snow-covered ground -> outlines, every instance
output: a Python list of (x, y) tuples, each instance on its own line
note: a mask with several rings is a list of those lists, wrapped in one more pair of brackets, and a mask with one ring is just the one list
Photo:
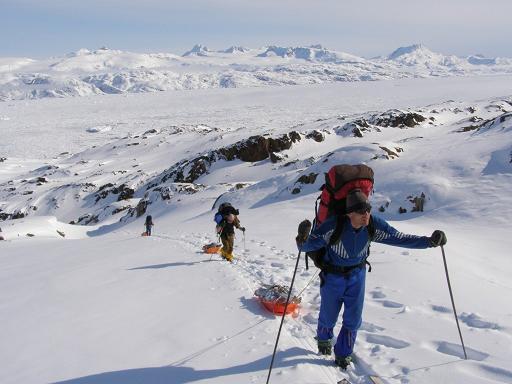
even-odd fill
[[(354, 383), (369, 383), (368, 375), (377, 373), (386, 383), (512, 383), (512, 337), (510, 235), (512, 167), (512, 77), (505, 76), (432, 78), (257, 89), (230, 89), (0, 102), (0, 209), (2, 234), (7, 241), (0, 241), (0, 354), (2, 383), (265, 383), (280, 319), (265, 311), (252, 295), (264, 283), (290, 284), (297, 255), (294, 239), (297, 223), (311, 217), (324, 173), (334, 164), (365, 162), (375, 170), (376, 180), (372, 202), (376, 213), (404, 232), (428, 235), (435, 229), (443, 229), (449, 238), (445, 251), (469, 360), (464, 360), (452, 311), (440, 249), (409, 250), (372, 244), (372, 272), (367, 275), (365, 318), (356, 343), (357, 365), (346, 375), (337, 370), (330, 359), (318, 356), (314, 339), (319, 303), (319, 283), (312, 265), (308, 271), (300, 261), (294, 291), (302, 295), (302, 307), (298, 316), (286, 318), (270, 383), (334, 383), (346, 376)], [(238, 232), (234, 265), (202, 253), (202, 245), (215, 240), (212, 205), (229, 200), (239, 208), (241, 222), (247, 229), (245, 238)], [(264, 153), (256, 160), (246, 161), (247, 138), (264, 134), (259, 140), (274, 139), (273, 161)], [(155, 222), (154, 237), (142, 237), (144, 214), (151, 214)], [(427, 198), (424, 212), (411, 212), (411, 199), (423, 192)]]

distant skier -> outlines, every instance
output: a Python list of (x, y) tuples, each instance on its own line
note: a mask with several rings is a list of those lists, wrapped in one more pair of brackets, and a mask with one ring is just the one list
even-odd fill
[(371, 241), (405, 248), (422, 249), (444, 245), (447, 241), (446, 235), (440, 230), (435, 230), (430, 237), (405, 234), (398, 231), (381, 218), (370, 215), (371, 208), (367, 196), (357, 188), (348, 193), (346, 200), (346, 214), (334, 214), (309, 234), (312, 225), (307, 219), (300, 223), (296, 240), (300, 250), (306, 252), (324, 250), (314, 261), (316, 266), (320, 268), (320, 288), (321, 302), (317, 330), (317, 341), (320, 354), (331, 355), (333, 333), (340, 311), (343, 305), (342, 326), (334, 348), (335, 364), (345, 370), (350, 364), (358, 329), (362, 322), (366, 269), (366, 261)]
[(146, 216), (145, 224), (146, 230), (146, 236), (151, 236), (152, 230), (152, 226), (153, 228), (154, 224), (152, 220), (152, 216), (151, 215), (147, 215), (149, 216)]
[(224, 203), (219, 209), (214, 219), (217, 223), (216, 230), (220, 237), (223, 246), (220, 251), (222, 257), (231, 262), (233, 258), (233, 251), (235, 235), (234, 228), (237, 228), (243, 232), (245, 232), (245, 228), (241, 226), (238, 217), (239, 211), (233, 207), (228, 203)]

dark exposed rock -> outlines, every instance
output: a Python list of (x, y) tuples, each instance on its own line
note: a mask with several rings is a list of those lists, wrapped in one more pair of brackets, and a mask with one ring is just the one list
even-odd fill
[(462, 133), (464, 132), (475, 131), (473, 130), (479, 131), (483, 129), (489, 129), (510, 119), (512, 119), (512, 112), (506, 112), (494, 118), (489, 119), (482, 121), (478, 124), (474, 125), (469, 125), (458, 130), (456, 131)]
[(65, 237), (65, 233), (63, 231), (57, 230), (56, 231), (61, 237)]
[(7, 158), (5, 157), (0, 157), (0, 162), (3, 162), (7, 160)]
[(133, 198), (135, 192), (134, 189), (128, 187), (124, 184), (122, 184), (119, 188), (119, 195), (117, 201), (126, 200)]
[(123, 184), (118, 187), (114, 186), (112, 183), (108, 183), (102, 186), (101, 186), (96, 194), (96, 198), (95, 202), (97, 202), (101, 199), (105, 198), (111, 194), (119, 195), (117, 201), (125, 200), (133, 198), (135, 192), (134, 189), (130, 188), (125, 184)]
[(136, 217), (139, 217), (145, 214), (148, 204), (146, 200), (140, 200), (135, 209), (136, 215)]
[(292, 141), (288, 134), (284, 134), (286, 135), (283, 135), (278, 138), (268, 138), (268, 150), (271, 152), (281, 152), (281, 151), (290, 149), (292, 145)]
[[(243, 161), (250, 162), (255, 162), (263, 160), (269, 157), (269, 140), (261, 136), (253, 136), (248, 139), (242, 142), (234, 145), (238, 149), (236, 157)], [(218, 151), (222, 154), (222, 149)]]
[(272, 163), (276, 163), (284, 160), (287, 156), (285, 155), (280, 154), (272, 152), (270, 154), (270, 159)]
[(125, 206), (117, 208), (112, 211), (112, 215), (114, 215), (125, 210), (130, 208), (130, 206)]
[(397, 110), (391, 110), (379, 115), (374, 116), (370, 119), (370, 123), (376, 125), (383, 127), (396, 127), (403, 128), (408, 127), (410, 128), (416, 126), (427, 119), (423, 116), (414, 112), (404, 112)]
[(371, 128), (367, 121), (363, 118), (361, 118), (347, 123), (342, 126), (337, 126), (339, 127), (335, 128), (335, 132), (338, 134), (349, 131), (352, 132), (355, 137), (363, 137), (363, 132), (370, 131), (371, 131)]
[(295, 131), (291, 131), (289, 134), (290, 139), (292, 142), (293, 143), (297, 142), (301, 140), (301, 137), (299, 133)]
[(353, 132), (355, 137), (363, 138), (363, 134), (361, 130), (357, 127), (355, 127), (352, 132)]
[(317, 130), (313, 130), (313, 131), (307, 134), (305, 138), (312, 139), (317, 142), (323, 142), (325, 139), (324, 134), (321, 132)]
[(295, 187), (297, 188), (295, 188), (290, 192), (293, 194), (299, 194), (301, 190), (302, 189)]
[(164, 174), (159, 181), (151, 182), (146, 189), (148, 190), (162, 183), (169, 181), (185, 183), (194, 183), (201, 176), (207, 173), (212, 164), (221, 159), (229, 161), (237, 159), (247, 162), (254, 162), (261, 161), (273, 156), (273, 161), (278, 161), (283, 158), (275, 153), (290, 149), (293, 143), (301, 139), (300, 134), (293, 131), (288, 134), (283, 135), (277, 138), (269, 138), (262, 136), (253, 136), (228, 146), (201, 155), (193, 159), (180, 161), (164, 172)]
[(303, 184), (314, 184), (318, 175), (317, 173), (310, 173), (307, 175), (303, 175), (296, 181)]
[(383, 146), (380, 146), (378, 147), (385, 151), (387, 155), (385, 157), (388, 159), (393, 159), (399, 157), (398, 152), (403, 152), (403, 149), (399, 147), (395, 148), (395, 151)]
[(408, 212), (406, 211), (408, 210), (402, 207), (399, 207), (398, 213), (399, 212), (401, 214)]
[(68, 224), (73, 224), (85, 225), (94, 224), (98, 223), (99, 220), (97, 215), (93, 215), (89, 213), (86, 213), (78, 218), (76, 221), (72, 221)]

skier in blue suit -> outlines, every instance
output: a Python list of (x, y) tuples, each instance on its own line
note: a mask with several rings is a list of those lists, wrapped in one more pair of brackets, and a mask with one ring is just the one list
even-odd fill
[(365, 194), (356, 188), (348, 194), (346, 202), (346, 215), (333, 215), (309, 234), (312, 225), (307, 219), (299, 225), (299, 233), (296, 239), (300, 250), (306, 252), (326, 250), (320, 253), (316, 252), (312, 259), (321, 270), (320, 277), (321, 281), (320, 288), (321, 301), (317, 331), (317, 338), (319, 353), (331, 356), (333, 332), (342, 306), (344, 306), (341, 329), (334, 347), (335, 363), (345, 370), (350, 363), (358, 328), (361, 326), (364, 300), (366, 269), (366, 259), (369, 254), (369, 248), (371, 241), (405, 248), (422, 249), (446, 244), (446, 235), (437, 229), (430, 237), (404, 234), (392, 227), (383, 219), (370, 215), (371, 207)]

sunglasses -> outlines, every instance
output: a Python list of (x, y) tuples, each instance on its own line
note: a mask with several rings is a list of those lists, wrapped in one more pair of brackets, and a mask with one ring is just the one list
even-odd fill
[(367, 207), (356, 210), (354, 212), (358, 214), (363, 215), (367, 213), (370, 213), (372, 208), (369, 204)]

